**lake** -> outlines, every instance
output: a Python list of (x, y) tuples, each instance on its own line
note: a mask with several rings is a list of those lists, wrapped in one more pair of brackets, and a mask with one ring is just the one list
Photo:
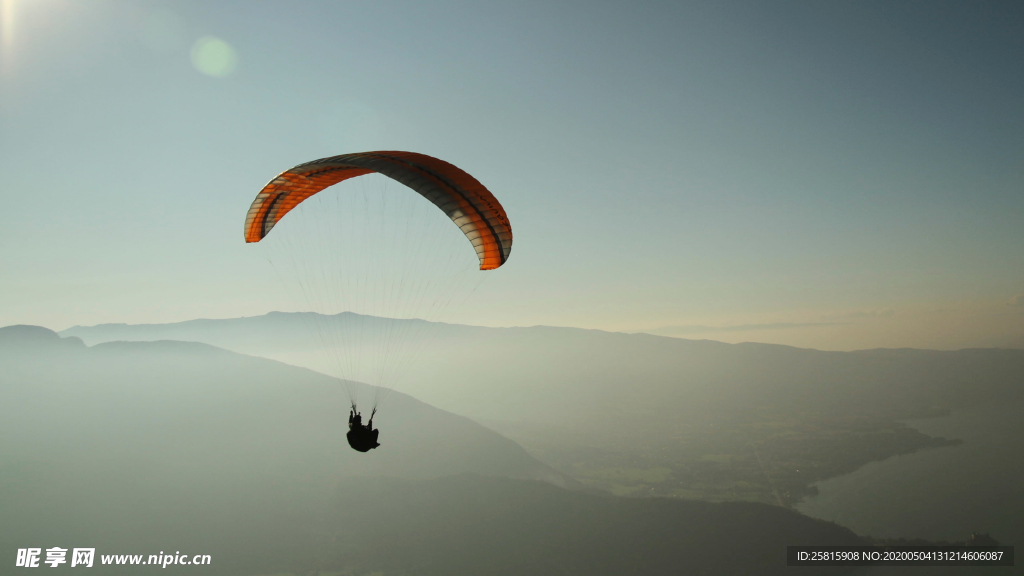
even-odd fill
[(930, 449), (869, 464), (850, 474), (817, 483), (819, 494), (796, 505), (799, 511), (809, 516), (833, 521), (860, 534), (878, 537), (915, 537), (963, 542), (974, 532), (988, 532), (1002, 544), (1017, 546), (1017, 550), (1024, 551), (1024, 404), (981, 406), (956, 412), (946, 417), (908, 421), (909, 425), (928, 435), (964, 440), (959, 446)]

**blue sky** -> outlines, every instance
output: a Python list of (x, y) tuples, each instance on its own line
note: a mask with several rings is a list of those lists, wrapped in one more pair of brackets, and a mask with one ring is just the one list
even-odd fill
[[(266, 262), (242, 241), (242, 218), (255, 193), (275, 174), (299, 162), (347, 152), (382, 149), (413, 150), (451, 161), (483, 181), (504, 204), (514, 227), (515, 244), (510, 262), (486, 281), (454, 320), (490, 325), (549, 324), (632, 331), (679, 327), (682, 336), (777, 342), (818, 348), (1024, 346), (1024, 83), (1024, 7), (1020, 3), (864, 2), (599, 3), (595, 2), (164, 2), (0, 0), (0, 294), (0, 324), (29, 323), (56, 328), (105, 322), (157, 322), (257, 314), (295, 306), (267, 276)], [(195, 52), (205, 37), (224, 42), (236, 58), (210, 76)]]

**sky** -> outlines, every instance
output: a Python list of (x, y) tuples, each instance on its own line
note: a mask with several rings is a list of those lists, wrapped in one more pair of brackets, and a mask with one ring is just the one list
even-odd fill
[(109, 322), (150, 323), (245, 316), (302, 308), (276, 284), (256, 246), (243, 243), (242, 224), (249, 203), (272, 176), (302, 161), (362, 150), (410, 150), (442, 158), (472, 174), (500, 198), (513, 225), (515, 244), (509, 262), (486, 279), (451, 321), (492, 326), (555, 325), (841, 350), (883, 347), (1024, 347), (1024, 5), (1019, 2), (267, 2), (0, 0), (0, 325), (21, 323), (60, 328)]

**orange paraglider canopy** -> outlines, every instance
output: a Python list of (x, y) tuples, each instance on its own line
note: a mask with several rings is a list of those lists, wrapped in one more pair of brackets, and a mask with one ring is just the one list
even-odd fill
[(248, 243), (261, 241), (285, 215), (303, 201), (328, 187), (348, 179), (375, 172), (396, 180), (420, 194), (442, 210), (463, 232), (476, 250), (482, 270), (496, 269), (506, 262), (512, 246), (512, 231), (504, 209), (491, 192), (472, 176), (451, 164), (423, 154), (397, 151), (377, 151), (341, 155), (312, 161), (293, 167), (274, 178), (259, 193), (249, 209), (245, 221), (245, 239)]

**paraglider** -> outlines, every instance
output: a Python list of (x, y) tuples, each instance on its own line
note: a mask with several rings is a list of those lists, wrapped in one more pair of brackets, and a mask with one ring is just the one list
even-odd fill
[(373, 428), (373, 417), (376, 411), (374, 407), (367, 425), (363, 425), (361, 421), (361, 416), (356, 407), (352, 406), (349, 419), (349, 430), (346, 435), (349, 445), (355, 450), (362, 452), (366, 452), (379, 446), (378, 439), (379, 431)]
[[(483, 281), (479, 271), (497, 270), (508, 260), (512, 245), (512, 230), (504, 208), (486, 187), (458, 167), (428, 155), (399, 151), (379, 151), (338, 155), (300, 164), (276, 176), (259, 192), (246, 214), (244, 232), (246, 243), (260, 243), (276, 228), (286, 229), (277, 236), (276, 248), (266, 253), (281, 279), (296, 283), (312, 316), (311, 336), (317, 337), (337, 379), (346, 387), (352, 407), (347, 438), (352, 448), (363, 453), (380, 446), (372, 421), (380, 402), (416, 360), (451, 311)], [(374, 399), (370, 419), (365, 426), (356, 407), (357, 380), (373, 385)], [(451, 233), (470, 242), (476, 257), (471, 269), (466, 258), (474, 253), (457, 247)], [(337, 193), (319, 194), (329, 187), (354, 179), (362, 188), (343, 185)], [(298, 221), (283, 218), (291, 212), (303, 212)], [(388, 189), (388, 181), (405, 185), (396, 191)], [(457, 228), (437, 223), (450, 220)], [(379, 189), (367, 190), (377, 181)]]
[(245, 220), (245, 238), (247, 243), (260, 242), (286, 214), (305, 200), (328, 187), (348, 179), (376, 172), (402, 183), (423, 196), (439, 208), (462, 230), (473, 246), (479, 258), (481, 270), (493, 270), (504, 264), (510, 254), (512, 243), (512, 231), (504, 209), (491, 192), (471, 176), (455, 166), (423, 154), (396, 151), (355, 153), (325, 158), (298, 165), (280, 174), (263, 188), (251, 205)]

